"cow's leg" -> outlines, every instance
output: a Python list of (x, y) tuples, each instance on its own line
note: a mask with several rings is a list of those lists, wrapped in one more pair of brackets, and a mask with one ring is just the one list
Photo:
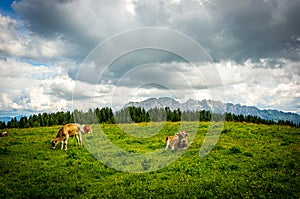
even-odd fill
[(186, 147), (181, 147), (183, 148), (179, 148), (179, 150), (184, 150), (188, 148)]
[(77, 141), (77, 142), (79, 146), (79, 138), (77, 134), (76, 133), (75, 137)]
[(81, 146), (82, 144), (82, 139), (81, 134), (76, 134), (78, 135), (75, 135), (78, 145)]
[(175, 145), (171, 145), (171, 150), (173, 151), (175, 149)]
[(64, 147), (64, 139), (62, 139), (61, 142), (61, 151)]
[(67, 146), (68, 140), (65, 141), (65, 146), (64, 150), (66, 151), (67, 150)]
[(165, 149), (166, 151), (169, 147), (169, 145), (170, 143), (168, 139)]
[(82, 136), (80, 132), (78, 135), (79, 143), (78, 141), (79, 146), (82, 146)]
[(67, 135), (66, 134), (65, 143), (65, 150), (67, 150), (67, 145), (69, 136)]

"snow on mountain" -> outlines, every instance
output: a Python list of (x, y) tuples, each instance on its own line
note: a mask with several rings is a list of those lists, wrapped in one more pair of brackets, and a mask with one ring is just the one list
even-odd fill
[(172, 110), (179, 108), (181, 111), (192, 111), (203, 110), (210, 111), (216, 113), (232, 113), (237, 115), (241, 114), (244, 115), (248, 115), (257, 116), (264, 119), (272, 120), (276, 121), (281, 120), (285, 120), (292, 121), (296, 123), (300, 123), (300, 115), (293, 113), (288, 112), (288, 113), (276, 110), (261, 110), (256, 107), (252, 106), (246, 106), (238, 104), (227, 103), (223, 103), (219, 101), (207, 100), (200, 100), (202, 101), (190, 99), (183, 103), (178, 102), (178, 101), (171, 98), (165, 97), (161, 98), (150, 98), (140, 102), (130, 102), (125, 105), (124, 108), (131, 106), (140, 107), (144, 108), (147, 111), (153, 108), (163, 108), (168, 107)]

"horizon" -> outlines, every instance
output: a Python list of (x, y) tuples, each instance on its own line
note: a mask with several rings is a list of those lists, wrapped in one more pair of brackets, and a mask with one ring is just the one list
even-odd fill
[[(283, 3), (279, 0), (263, 1), (244, 1), (232, 0), (225, 2), (221, 0), (212, 1), (208, 0), (190, 1), (171, 0), (166, 2), (133, 0), (107, 2), (94, 0), (55, 1), (41, 0), (8, 0), (0, 3), (0, 83), (0, 117), (24, 115), (47, 112), (69, 111), (96, 107), (110, 107), (116, 109), (131, 100), (140, 101), (153, 97), (169, 97), (184, 101), (191, 99), (203, 100), (207, 99), (246, 106), (254, 106), (261, 110), (273, 110), (300, 115), (300, 31), (299, 12), (300, 4), (299, 0), (293, 0)], [(80, 6), (81, 12), (76, 12)]]
[[(23, 114), (17, 115), (6, 115), (0, 116), (0, 121), (5, 123), (8, 124), (6, 123), (12, 120), (10, 119), (17, 118), (18, 121), (21, 117), (27, 117), (44, 113), (50, 114), (48, 113), (57, 113), (55, 112), (35, 112), (37, 113), (26, 114), (28, 115)], [(158, 98), (151, 97), (153, 98), (148, 98), (144, 100), (138, 101), (130, 101), (124, 105), (121, 109), (115, 110), (112, 109), (114, 114), (117, 112), (122, 110), (127, 104), (134, 103), (139, 103), (152, 99), (157, 99), (166, 98), (177, 101), (178, 102), (181, 104), (183, 104), (190, 100), (199, 101), (214, 101), (212, 100), (208, 99), (197, 100), (193, 99), (189, 99), (183, 102), (180, 102), (180, 100), (171, 98), (169, 97), (156, 97)], [(239, 104), (235, 104), (228, 102), (220, 102), (226, 105), (227, 104), (231, 104), (235, 106), (240, 105), (238, 106), (245, 107), (252, 107), (256, 108), (261, 111), (267, 110), (268, 111), (276, 111), (287, 114), (295, 114), (300, 117), (300, 115), (299, 113), (289, 112), (285, 112), (280, 110), (272, 109), (259, 109), (258, 107), (252, 106), (243, 105), (238, 103)], [(92, 110), (94, 110), (97, 108), (105, 108), (103, 107), (91, 107)], [(62, 112), (65, 112), (70, 111), (73, 115), (74, 110), (69, 110), (65, 111)], [(2, 120), (2, 118), (7, 118), (7, 120)], [(106, 107), (111, 108), (113, 107), (108, 107), (108, 106)], [(78, 111), (82, 111), (84, 110), (80, 110)], [(219, 102), (221, 101), (216, 101)]]

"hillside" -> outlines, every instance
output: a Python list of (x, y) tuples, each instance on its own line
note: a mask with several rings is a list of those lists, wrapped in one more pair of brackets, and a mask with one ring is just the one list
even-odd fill
[(261, 110), (256, 107), (252, 106), (243, 106), (239, 104), (223, 103), (218, 101), (208, 100), (204, 100), (200, 101), (191, 99), (183, 103), (181, 103), (171, 98), (164, 97), (162, 98), (150, 98), (146, 100), (139, 102), (129, 102), (124, 106), (125, 108), (130, 106), (141, 107), (145, 109), (146, 111), (152, 108), (163, 108), (168, 107), (172, 110), (180, 108), (180, 110), (185, 111), (190, 111), (203, 110), (210, 111), (216, 113), (225, 113), (223, 112), (232, 113), (237, 115), (241, 114), (244, 115), (248, 115), (257, 116), (263, 119), (276, 121), (281, 120), (291, 121), (297, 124), (300, 124), (300, 115), (293, 113), (288, 113), (276, 110)]
[[(93, 125), (93, 134), (84, 136), (83, 141), (84, 147), (78, 147), (75, 138), (70, 138), (68, 146), (68, 151), (52, 150), (50, 141), (55, 135), (60, 126), (23, 129), (8, 129), (9, 136), (0, 138), (0, 198), (140, 198), (278, 198), (300, 198), (300, 145), (299, 129), (286, 126), (270, 126), (253, 124), (226, 122), (217, 143), (211, 152), (203, 158), (199, 158), (199, 152), (210, 122), (201, 122), (199, 123), (165, 123), (162, 127), (160, 123), (142, 124), (123, 124), (117, 125), (111, 124)], [(166, 134), (173, 134), (183, 127), (189, 133), (195, 136), (194, 140), (189, 137), (190, 147), (183, 153), (176, 151), (163, 151), (165, 144), (164, 138)], [(123, 150), (123, 152), (113, 151), (109, 146), (101, 145), (101, 131), (105, 133), (108, 139), (117, 147)], [(142, 159), (134, 161), (123, 159), (127, 154), (136, 154), (146, 155)], [(159, 165), (165, 158), (178, 156), (166, 165)], [(143, 138), (139, 135), (131, 133), (156, 133), (149, 137)], [(147, 155), (158, 151), (158, 156), (151, 158)], [(107, 152), (111, 152), (111, 156), (104, 156)], [(128, 170), (123, 172), (114, 168)], [(95, 147), (92, 151), (90, 147)], [(131, 171), (141, 171), (136, 173)]]

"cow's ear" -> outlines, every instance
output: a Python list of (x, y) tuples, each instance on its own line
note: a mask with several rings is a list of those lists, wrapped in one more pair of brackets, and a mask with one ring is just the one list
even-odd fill
[(187, 136), (190, 134), (188, 133), (184, 134)]

